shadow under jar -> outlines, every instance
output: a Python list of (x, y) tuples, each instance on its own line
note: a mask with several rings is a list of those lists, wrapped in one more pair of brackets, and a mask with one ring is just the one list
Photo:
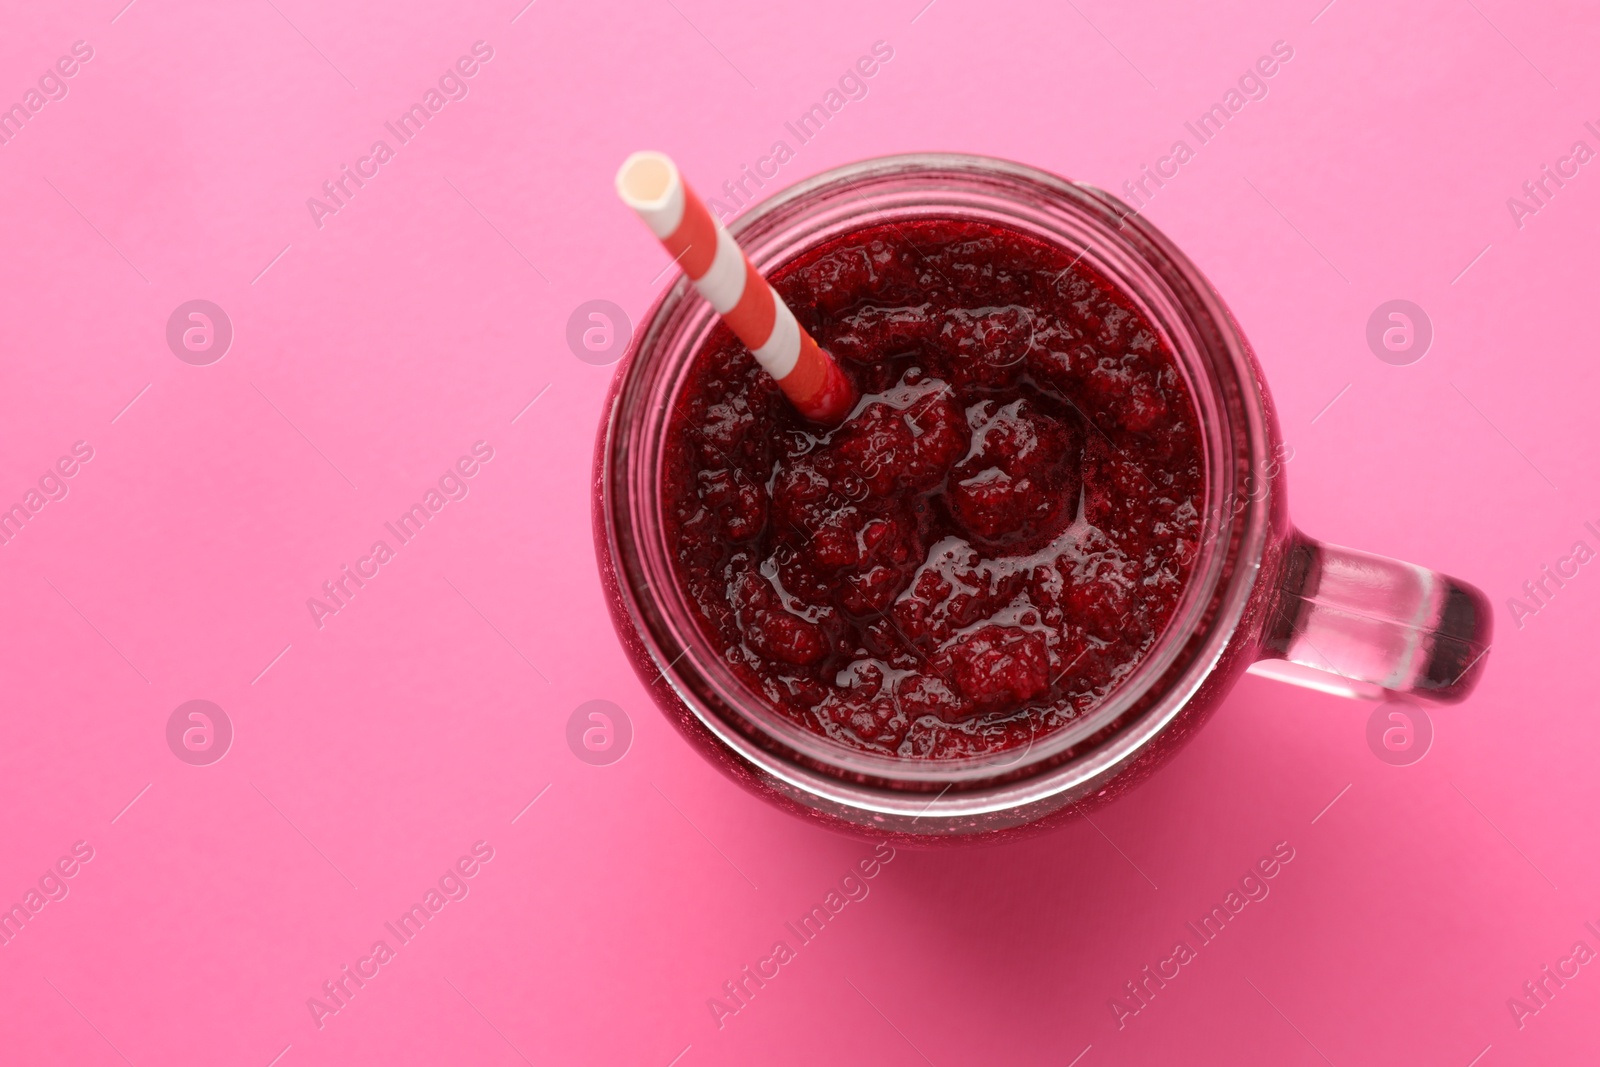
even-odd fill
[(959, 154), (876, 158), (828, 172), (761, 203), (730, 227), (745, 250), (864, 394), (844, 427), (814, 428), (797, 417), (684, 278), (652, 310), (615, 377), (598, 441), (594, 475), (595, 542), (612, 618), (639, 675), (679, 730), (738, 781), (789, 809), (843, 829), (923, 839), (960, 838), (1017, 828), (1128, 787), (1190, 736), (1245, 669), (1347, 695), (1462, 700), (1481, 673), (1492, 626), (1482, 593), (1441, 573), (1310, 540), (1289, 524), (1282, 474), (1287, 456), (1254, 355), (1215, 291), (1166, 237), (1105, 192), (1016, 164)]

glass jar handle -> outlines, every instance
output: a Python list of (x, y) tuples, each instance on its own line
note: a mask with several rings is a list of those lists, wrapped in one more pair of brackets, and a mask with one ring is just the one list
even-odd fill
[(1266, 625), (1262, 659), (1252, 666), (1250, 672), (1347, 696), (1375, 697), (1396, 693), (1450, 704), (1465, 698), (1479, 681), (1490, 646), (1492, 622), (1489, 600), (1477, 589), (1448, 575), (1388, 558), (1319, 542), (1295, 531), (1285, 554), (1276, 605)]

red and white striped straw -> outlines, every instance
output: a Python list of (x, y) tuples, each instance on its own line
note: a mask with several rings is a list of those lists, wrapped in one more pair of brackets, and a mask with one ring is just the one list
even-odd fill
[(854, 388), (834, 361), (798, 323), (793, 313), (751, 263), (732, 237), (684, 182), (673, 160), (659, 152), (636, 152), (622, 164), (615, 181), (620, 198), (640, 216), (701, 293), (805, 417), (822, 424), (839, 423), (849, 412), (858, 398)]

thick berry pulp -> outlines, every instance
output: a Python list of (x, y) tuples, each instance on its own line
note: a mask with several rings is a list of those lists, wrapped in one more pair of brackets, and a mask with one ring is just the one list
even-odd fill
[(1172, 617), (1198, 543), (1204, 479), (1195, 407), (1164, 339), (1125, 294), (1065, 251), (1017, 231), (972, 221), (923, 220), (873, 226), (833, 240), (779, 269), (770, 280), (804, 325), (856, 383), (862, 399), (844, 425), (824, 430), (798, 417), (744, 346), (719, 324), (695, 360), (670, 418), (663, 488), (667, 533), (681, 583), (709, 640), (732, 668), (782, 716), (853, 748), (917, 759), (965, 758), (1027, 744), (1096, 707), (1131, 673)]

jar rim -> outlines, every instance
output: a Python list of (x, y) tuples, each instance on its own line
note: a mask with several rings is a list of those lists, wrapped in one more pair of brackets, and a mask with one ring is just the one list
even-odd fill
[[(1214, 290), (1187, 257), (1136, 212), (1105, 192), (1017, 163), (981, 156), (940, 153), (879, 157), (835, 168), (790, 186), (740, 215), (728, 226), (763, 274), (838, 233), (889, 217), (981, 217), (1040, 235), (1087, 258), (1150, 316), (1179, 363), (1199, 415), (1206, 452), (1206, 520), (1202, 548), (1173, 617), (1134, 670), (1100, 705), (1021, 753), (936, 761), (862, 753), (763, 710), (768, 704), (729, 671), (703, 636), (663, 550), (658, 460), (671, 398), (717, 319), (682, 276), (657, 299), (616, 373), (597, 457), (597, 516), (621, 601), (646, 653), (678, 701), (727, 748), (781, 788), (812, 803), (883, 817), (941, 822), (1067, 799), (1092, 791), (1173, 721), (1217, 665), (1243, 619), (1270, 534), (1271, 491), (1239, 498), (1240, 474), (1262, 469), (1275, 434), (1247, 344)], [(1218, 506), (1224, 500), (1244, 500), (1237, 509)]]

